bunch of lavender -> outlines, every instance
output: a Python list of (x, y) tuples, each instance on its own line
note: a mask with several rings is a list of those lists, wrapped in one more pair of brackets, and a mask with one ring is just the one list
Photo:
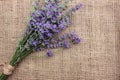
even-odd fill
[[(45, 4), (40, 8), (39, 7), (39, 2), (37, 1), (35, 2), (33, 12), (31, 14), (28, 26), (22, 40), (20, 42), (13, 57), (9, 64), (10, 66), (14, 67), (24, 58), (33, 52), (37, 51), (41, 51), (47, 49), (49, 49), (49, 51), (48, 50), (47, 54), (49, 57), (53, 55), (52, 51), (50, 51), (50, 49), (58, 48), (59, 47), (66, 48), (70, 48), (70, 44), (76, 44), (80, 43), (80, 40), (77, 35), (73, 32), (64, 34), (60, 36), (59, 34), (69, 26), (71, 25), (71, 15), (83, 6), (81, 5), (83, 4), (79, 4), (75, 6), (69, 10), (64, 14), (62, 12), (67, 9), (69, 0), (67, 0), (63, 3), (62, 3), (58, 0), (45, 0)], [(11, 73), (9, 74), (2, 73), (1, 77), (0, 75), (0, 80), (6, 80), (7, 78)]]

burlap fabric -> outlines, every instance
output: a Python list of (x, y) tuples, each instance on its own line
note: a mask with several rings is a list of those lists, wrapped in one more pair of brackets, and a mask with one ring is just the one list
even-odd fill
[[(52, 57), (50, 58), (44, 57), (40, 57), (47, 53), (46, 52), (46, 51), (34, 53), (30, 55), (25, 59), (21, 62), (14, 72), (13, 75), (8, 78), (8, 80), (120, 80), (120, 56), (120, 24), (120, 0), (75, 0), (69, 5), (72, 6), (78, 3), (78, 2), (82, 2), (84, 6), (81, 10), (80, 10), (72, 17), (73, 21), (73, 26), (72, 24), (70, 28), (68, 28), (67, 32), (75, 30), (79, 35), (82, 39), (82, 40), (81, 44), (74, 46), (73, 45), (71, 49), (56, 49), (52, 51), (56, 54)], [(33, 0), (0, 0), (0, 59), (4, 62), (9, 62), (12, 57), (14, 53), (19, 40), (20, 40), (26, 28), (26, 24), (28, 21), (28, 17)], [(2, 69), (0, 69), (0, 73), (2, 73)], [(40, 3), (42, 4), (42, 0), (41, 1)]]

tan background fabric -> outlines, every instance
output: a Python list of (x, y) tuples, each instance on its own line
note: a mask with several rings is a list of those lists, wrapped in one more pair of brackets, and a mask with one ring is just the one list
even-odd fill
[[(46, 52), (46, 51), (30, 54), (26, 59), (21, 62), (14, 72), (15, 73), (11, 76), (10, 76), (8, 80), (120, 80), (120, 48), (120, 0), (73, 0), (70, 4), (71, 7), (79, 2), (82, 2), (84, 6), (83, 7), (83, 8), (76, 13), (73, 17), (73, 24), (69, 29), (68, 27), (67, 32), (75, 30), (79, 35), (82, 39), (82, 40), (81, 44), (77, 45), (73, 45), (71, 49), (56, 49), (52, 51), (56, 54), (54, 56), (50, 58), (42, 57), (40, 57), (47, 53)], [(0, 59), (4, 62), (9, 62), (12, 57), (14, 53), (19, 40), (20, 40), (26, 28), (26, 24), (28, 21), (27, 17), (28, 18), (33, 0), (0, 0)], [(2, 73), (2, 68), (0, 68), (0, 73)]]

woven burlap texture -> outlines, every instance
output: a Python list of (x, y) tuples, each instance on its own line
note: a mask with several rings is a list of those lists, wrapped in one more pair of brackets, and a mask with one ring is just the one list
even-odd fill
[[(20, 63), (14, 72), (8, 79), (9, 80), (120, 80), (120, 58), (119, 60), (120, 52), (120, 20), (120, 0), (73, 0), (70, 4), (69, 6), (73, 6), (79, 2), (83, 3), (83, 8), (82, 8), (72, 17), (73, 21), (73, 24), (64, 32), (76, 31), (82, 39), (81, 43), (77, 45), (73, 45), (72, 48), (68, 49), (56, 49), (52, 51), (55, 53), (53, 57), (49, 58), (45, 57), (40, 57), (47, 53), (45, 51), (34, 53), (30, 55)], [(31, 9), (32, 4), (34, 0), (0, 0), (0, 59), (4, 62), (9, 62), (13, 55), (16, 49), (17, 45), (23, 34), (26, 28), (26, 25), (28, 21), (28, 17)], [(2, 73), (2, 68), (0, 68), (0, 73)], [(40, 5), (44, 4), (40, 1)]]

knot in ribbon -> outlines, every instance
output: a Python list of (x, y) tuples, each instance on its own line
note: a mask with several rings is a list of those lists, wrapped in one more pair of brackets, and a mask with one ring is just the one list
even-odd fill
[(3, 73), (7, 75), (11, 75), (15, 67), (11, 66), (10, 64), (0, 63), (0, 66), (3, 66)]

